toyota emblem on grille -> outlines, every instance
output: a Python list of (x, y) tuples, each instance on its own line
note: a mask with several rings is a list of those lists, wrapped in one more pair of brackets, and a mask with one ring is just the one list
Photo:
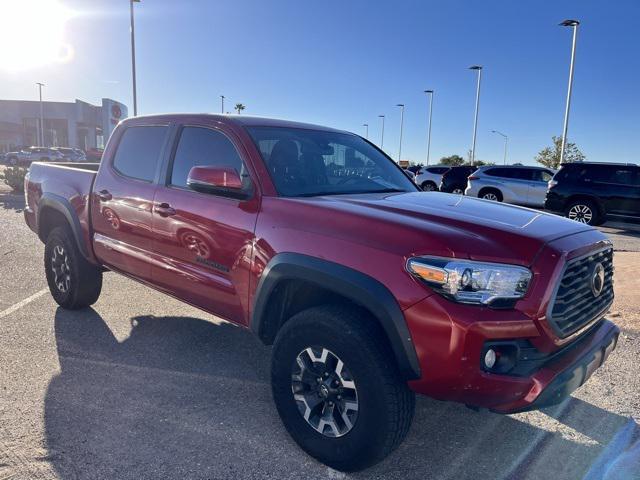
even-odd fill
[(591, 289), (594, 297), (598, 297), (602, 292), (604, 287), (605, 279), (605, 272), (602, 263), (597, 263), (594, 268), (593, 273), (591, 277)]

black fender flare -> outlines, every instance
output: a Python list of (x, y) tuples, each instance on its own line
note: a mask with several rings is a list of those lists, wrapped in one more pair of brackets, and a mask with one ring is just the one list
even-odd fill
[(294, 253), (279, 253), (270, 260), (262, 273), (257, 288), (249, 327), (265, 343), (271, 343), (265, 335), (263, 321), (266, 316), (266, 311), (270, 295), (281, 281), (298, 279), (311, 283), (345, 297), (372, 312), (387, 336), (401, 374), (407, 380), (420, 378), (421, 374), (416, 351), (402, 311), (394, 296), (382, 283), (368, 275), (340, 264), (307, 255)]
[(41, 232), (41, 217), (42, 212), (50, 208), (62, 214), (65, 218), (75, 240), (79, 250), (86, 260), (90, 258), (85, 246), (82, 236), (82, 229), (77, 214), (67, 199), (61, 196), (49, 192), (45, 192), (38, 201), (37, 215), (38, 235), (42, 242), (46, 242), (46, 238), (43, 238)]

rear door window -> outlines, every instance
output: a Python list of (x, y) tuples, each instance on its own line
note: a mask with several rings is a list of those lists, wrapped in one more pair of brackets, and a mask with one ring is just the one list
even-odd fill
[(588, 178), (595, 182), (608, 183), (623, 185), (635, 185), (635, 169), (631, 167), (617, 166), (598, 166), (598, 168), (594, 168), (592, 172), (588, 172)]
[(550, 181), (553, 177), (553, 173), (549, 171), (545, 170), (533, 170), (533, 180), (539, 182), (546, 182)]
[(126, 129), (121, 138), (116, 151), (113, 162), (113, 167), (120, 173), (125, 176), (149, 182), (154, 180), (168, 130), (168, 126), (135, 126)]

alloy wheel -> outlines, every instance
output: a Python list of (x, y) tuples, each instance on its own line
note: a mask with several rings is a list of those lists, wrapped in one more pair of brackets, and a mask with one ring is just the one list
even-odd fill
[(353, 427), (357, 419), (359, 405), (356, 385), (350, 372), (343, 362), (336, 354), (325, 348), (312, 346), (301, 351), (297, 356), (292, 369), (292, 392), (300, 413), (309, 425), (324, 436), (331, 437), (340, 437), (348, 433)]
[(427, 183), (429, 182), (425, 183), (422, 186), (423, 191), (434, 191), (435, 189), (434, 185), (431, 183)]
[(68, 255), (62, 245), (55, 245), (51, 258), (51, 266), (54, 277), (54, 283), (60, 292), (65, 293), (69, 291), (71, 279)]
[(463, 190), (460, 188), (454, 188), (452, 191), (453, 195), (454, 194), (462, 195), (463, 194)]
[(568, 218), (582, 223), (588, 224), (592, 221), (593, 215), (591, 208), (583, 204), (576, 204), (569, 209)]
[(487, 200), (494, 201), (498, 201), (498, 198), (496, 194), (494, 193), (485, 193), (482, 198)]

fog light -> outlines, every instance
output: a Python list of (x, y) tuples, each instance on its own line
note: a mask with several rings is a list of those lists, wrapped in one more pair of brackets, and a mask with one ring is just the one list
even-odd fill
[(489, 369), (493, 368), (496, 362), (497, 357), (496, 356), (496, 352), (492, 349), (488, 349), (485, 355), (484, 360), (485, 366)]

